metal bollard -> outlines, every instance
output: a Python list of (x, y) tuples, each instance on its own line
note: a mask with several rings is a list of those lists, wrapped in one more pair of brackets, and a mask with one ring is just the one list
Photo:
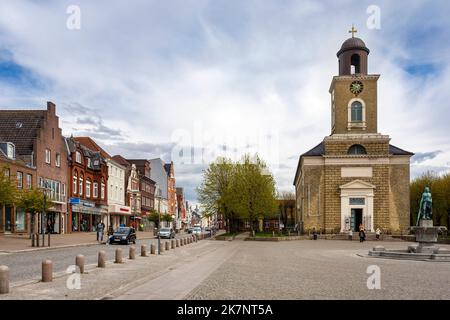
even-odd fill
[(42, 282), (52, 282), (53, 278), (53, 268), (52, 261), (47, 259), (42, 261)]
[(136, 249), (135, 246), (131, 246), (129, 249), (129, 259), (133, 260), (134, 258), (135, 260), (135, 253)]
[(156, 253), (156, 248), (155, 244), (152, 243), (150, 246), (150, 252), (152, 255)]
[(122, 263), (122, 250), (123, 249), (119, 248), (117, 250), (116, 248), (115, 255), (115, 263)]
[(77, 254), (75, 261), (75, 265), (79, 267), (80, 273), (81, 274), (85, 273), (84, 272), (85, 259), (84, 255), (79, 254), (78, 256)]
[(105, 251), (100, 251), (98, 254), (98, 267), (101, 268), (105, 268), (106, 260), (106, 255)]
[(39, 247), (40, 245), (40, 239), (39, 234), (36, 233), (36, 246)]
[(180, 247), (180, 243), (179, 239), (176, 239), (176, 247)]
[(1, 265), (0, 268), (0, 294), (5, 294), (9, 293), (9, 269), (7, 266)]
[(147, 246), (145, 245), (141, 245), (141, 255), (142, 257), (146, 257), (147, 255), (147, 253), (146, 249), (147, 251)]
[(166, 241), (165, 244), (165, 248), (166, 252), (168, 250), (170, 250), (170, 245), (169, 241)]
[(50, 247), (50, 231), (48, 234), (48, 247)]
[(35, 247), (35, 234), (33, 233), (31, 234), (31, 238), (32, 242), (31, 240), (32, 246), (33, 247)]
[(175, 240), (171, 240), (171, 249), (175, 249)]

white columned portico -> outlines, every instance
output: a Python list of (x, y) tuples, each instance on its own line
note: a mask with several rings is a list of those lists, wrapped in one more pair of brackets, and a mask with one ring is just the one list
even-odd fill
[(362, 209), (362, 222), (366, 231), (374, 232), (373, 219), (373, 202), (375, 186), (367, 182), (360, 180), (355, 180), (344, 185), (340, 186), (341, 192), (341, 232), (346, 232), (350, 231), (351, 225), (351, 215), (352, 209)]

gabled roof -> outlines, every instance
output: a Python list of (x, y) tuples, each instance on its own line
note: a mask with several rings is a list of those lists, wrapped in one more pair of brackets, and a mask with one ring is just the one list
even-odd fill
[(43, 125), (47, 110), (0, 110), (0, 141), (7, 142), (12, 142), (15, 146), (16, 154), (23, 155), (30, 155), (33, 151), (33, 143)]
[(120, 155), (116, 155), (112, 157), (112, 159), (121, 165), (125, 166), (126, 167), (131, 166), (131, 164), (124, 158)]
[(368, 182), (361, 180), (357, 179), (343, 185), (338, 188), (343, 189), (375, 189), (376, 187), (376, 186)]
[(104, 158), (109, 159), (112, 157), (91, 138), (89, 137), (74, 137), (73, 139), (79, 142), (83, 145), (87, 147), (88, 149), (99, 152)]
[(409, 152), (392, 145), (389, 145), (389, 153), (392, 155), (409, 155), (411, 156), (415, 154), (410, 152)]

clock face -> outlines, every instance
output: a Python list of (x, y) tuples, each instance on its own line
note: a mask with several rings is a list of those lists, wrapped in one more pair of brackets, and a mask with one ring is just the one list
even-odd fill
[(363, 83), (360, 81), (353, 81), (350, 86), (350, 91), (354, 94), (356, 95), (362, 92), (363, 90)]

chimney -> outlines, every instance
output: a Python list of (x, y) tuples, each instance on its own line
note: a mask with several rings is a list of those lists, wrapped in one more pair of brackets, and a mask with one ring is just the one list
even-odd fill
[(53, 102), (48, 101), (47, 104), (47, 111), (53, 115), (56, 115), (56, 110), (55, 112), (56, 106)]

